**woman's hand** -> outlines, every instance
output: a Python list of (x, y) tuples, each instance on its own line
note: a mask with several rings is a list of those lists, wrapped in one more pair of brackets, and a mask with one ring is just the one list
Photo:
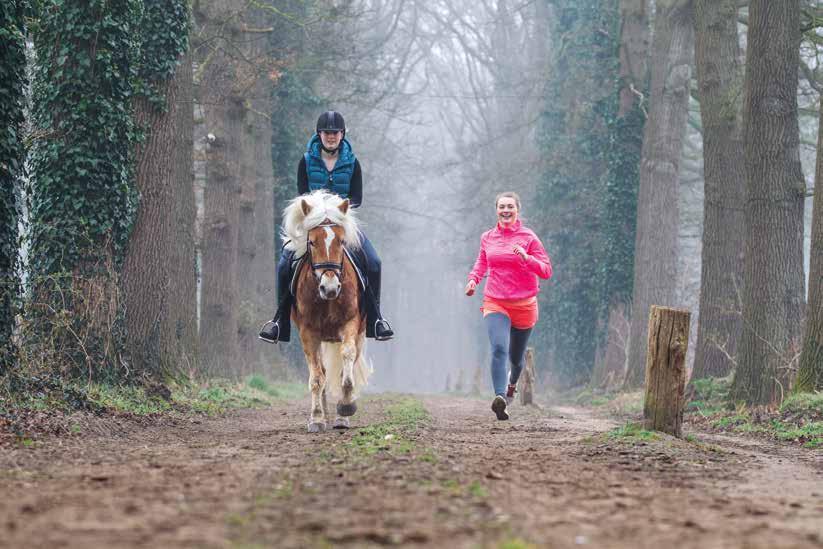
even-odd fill
[(527, 260), (529, 256), (523, 247), (518, 245), (515, 245), (513, 249), (514, 253), (520, 256), (523, 260)]
[(472, 296), (475, 292), (476, 287), (477, 285), (475, 281), (473, 280), (469, 280), (465, 288), (465, 294), (468, 296)]

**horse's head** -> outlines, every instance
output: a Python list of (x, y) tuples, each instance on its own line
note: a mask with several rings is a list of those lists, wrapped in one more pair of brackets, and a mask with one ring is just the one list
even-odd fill
[[(320, 298), (326, 300), (335, 300), (340, 294), (342, 289), (343, 265), (345, 254), (343, 247), (345, 236), (344, 228), (326, 219), (323, 223), (309, 230), (307, 237), (307, 252), (312, 272), (318, 283), (318, 290)], [(349, 200), (344, 200), (339, 206), (340, 211), (345, 215), (349, 206)], [(311, 208), (308, 202), (302, 201), (303, 209), (306, 215), (310, 214)]]

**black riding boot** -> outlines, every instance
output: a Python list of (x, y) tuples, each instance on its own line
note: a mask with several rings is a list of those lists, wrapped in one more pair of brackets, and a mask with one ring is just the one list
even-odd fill
[(289, 287), (292, 274), (291, 262), (294, 254), (290, 251), (284, 250), (281, 261), (278, 265), (277, 279), (277, 286), (278, 304), (276, 312), (272, 320), (266, 323), (259, 334), (260, 339), (269, 343), (286, 342), (290, 342), (290, 315), (292, 303), (292, 298)]
[(366, 294), (366, 315), (367, 319), (366, 336), (381, 341), (389, 340), (395, 335), (388, 321), (382, 317), (380, 310), (381, 270), (378, 266), (376, 270), (368, 272), (368, 276)]

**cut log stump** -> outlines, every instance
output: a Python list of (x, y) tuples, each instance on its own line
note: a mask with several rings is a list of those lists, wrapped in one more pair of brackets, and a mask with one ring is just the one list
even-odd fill
[(644, 421), (646, 429), (664, 432), (677, 437), (681, 436), (683, 413), (685, 402), (686, 360), (690, 322), (690, 311), (652, 305), (650, 311), (648, 330), (648, 345), (645, 374), (645, 382)]

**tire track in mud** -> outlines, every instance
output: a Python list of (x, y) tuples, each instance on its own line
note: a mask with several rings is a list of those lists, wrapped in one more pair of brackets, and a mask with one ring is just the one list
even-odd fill
[[(402, 399), (396, 395), (375, 395), (363, 400), (352, 425), (372, 428), (308, 435), (304, 429), (309, 406), (305, 402), (287, 403), (273, 408), (243, 411), (212, 419), (192, 419), (151, 426), (134, 426), (114, 435), (47, 439), (33, 448), (1, 447), (0, 457), (0, 547), (46, 546), (63, 547), (379, 547), (389, 545), (429, 547), (500, 547), (508, 541), (541, 547), (690, 547), (790, 548), (823, 547), (823, 492), (819, 454), (742, 439), (698, 434), (699, 444), (664, 437), (653, 441), (615, 439), (603, 435), (619, 424), (573, 408), (545, 409), (513, 407), (511, 422), (496, 422), (486, 400), (446, 397), (420, 397), (431, 418), (425, 423), (392, 431), (391, 410)], [(807, 482), (808, 490), (783, 490), (774, 482), (789, 478)], [(389, 439), (367, 449), (354, 444), (366, 436), (387, 434)]]

